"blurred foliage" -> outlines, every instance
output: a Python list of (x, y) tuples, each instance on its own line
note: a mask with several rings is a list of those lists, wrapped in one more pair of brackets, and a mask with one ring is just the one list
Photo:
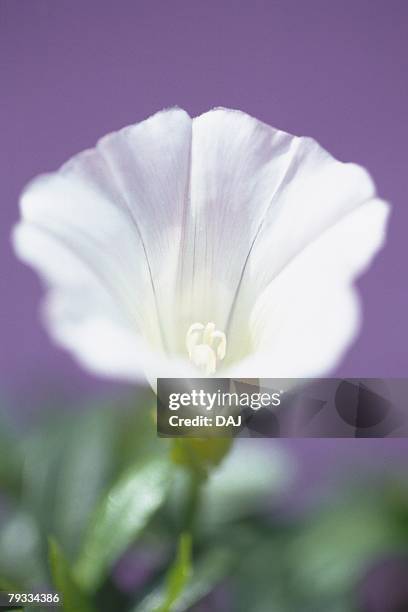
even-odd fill
[(191, 533), (183, 532), (180, 537), (177, 553), (175, 559), (168, 572), (164, 592), (165, 594), (163, 603), (160, 607), (160, 612), (169, 612), (175, 605), (175, 603), (183, 592), (185, 587), (192, 572), (192, 537)]
[(63, 593), (64, 599), (64, 609), (68, 612), (93, 612), (93, 608), (85, 595), (81, 590), (72, 573), (70, 566), (56, 541), (52, 538), (49, 539), (49, 563), (54, 585), (58, 592)]
[(169, 463), (162, 459), (153, 459), (141, 465), (132, 466), (109, 491), (107, 496), (103, 498), (96, 511), (91, 517), (80, 556), (75, 567), (75, 572), (78, 582), (88, 590), (93, 590), (98, 587), (107, 571), (126, 549), (130, 542), (134, 541), (146, 525), (150, 517), (162, 504), (165, 498), (169, 481)]
[(82, 410), (46, 412), (30, 426), (17, 427), (0, 414), (0, 588), (25, 591), (50, 588), (62, 593), (66, 612), (184, 612), (188, 610), (238, 612), (362, 612), (358, 598), (358, 583), (378, 560), (396, 554), (408, 554), (408, 487), (403, 478), (384, 476), (370, 480), (363, 471), (337, 487), (337, 491), (301, 512), (284, 504), (296, 467), (280, 442), (260, 440), (236, 440), (231, 448), (228, 440), (167, 440), (156, 437), (151, 396), (147, 393), (129, 401), (84, 406)]

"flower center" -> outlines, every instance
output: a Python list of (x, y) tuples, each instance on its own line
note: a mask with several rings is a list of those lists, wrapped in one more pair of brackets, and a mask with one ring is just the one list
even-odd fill
[(213, 322), (210, 322), (205, 325), (201, 323), (195, 323), (191, 325), (186, 334), (186, 346), (190, 359), (205, 375), (209, 376), (215, 374), (218, 363), (224, 359), (226, 352), (226, 334), (218, 330)]

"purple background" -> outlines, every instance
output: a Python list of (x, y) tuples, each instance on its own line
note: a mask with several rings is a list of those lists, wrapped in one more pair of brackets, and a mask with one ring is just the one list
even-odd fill
[(407, 269), (408, 18), (408, 3), (403, 0), (307, 0), (262, 1), (216, 0), (110, 1), (0, 0), (0, 250), (0, 389), (12, 395), (31, 395), (44, 384), (79, 394), (104, 390), (107, 384), (81, 371), (68, 355), (52, 346), (37, 320), (41, 290), (37, 277), (14, 258), (9, 241), (10, 229), (18, 217), (18, 196), (25, 183), (38, 173), (55, 169), (71, 155), (92, 145), (103, 134), (142, 119), (164, 107), (178, 104), (194, 116), (217, 105), (239, 108), (264, 121), (296, 134), (313, 136), (336, 157), (365, 165), (374, 177), (380, 195), (394, 203), (387, 246), (359, 284), (364, 303), (364, 325), (360, 336), (336, 374), (375, 377), (406, 376), (408, 359), (406, 347), (408, 300)]

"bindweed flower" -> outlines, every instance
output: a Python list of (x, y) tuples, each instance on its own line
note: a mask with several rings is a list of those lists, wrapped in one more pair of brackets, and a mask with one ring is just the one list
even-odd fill
[(375, 195), (375, 187), (367, 172), (357, 165), (338, 162), (311, 138), (299, 138), (273, 128), (239, 111), (218, 108), (193, 119), (180, 108), (161, 111), (147, 120), (103, 137), (95, 148), (75, 156), (54, 173), (38, 177), (26, 188), (21, 199), (21, 220), (14, 232), (14, 246), (19, 257), (37, 270), (45, 282), (44, 321), (53, 339), (71, 352), (86, 368), (101, 374), (135, 381), (145, 375), (152, 382), (159, 376), (176, 377), (204, 375), (251, 377), (304, 377), (324, 374), (336, 364), (359, 330), (359, 305), (353, 281), (368, 265), (384, 239), (388, 206)]

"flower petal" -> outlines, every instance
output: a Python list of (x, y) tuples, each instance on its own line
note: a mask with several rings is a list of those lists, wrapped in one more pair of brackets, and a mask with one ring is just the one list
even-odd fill
[(283, 176), (291, 156), (293, 137), (270, 127), (241, 112), (223, 109), (216, 109), (193, 119), (190, 205), (184, 223), (179, 284), (181, 298), (179, 326), (186, 329), (195, 321), (205, 322), (214, 321), (218, 329), (225, 329), (235, 294), (253, 242), (269, 203)]
[[(14, 232), (14, 242), (16, 250), (22, 258), (41, 271), (42, 276), (50, 288), (43, 303), (42, 315), (49, 332), (55, 342), (59, 345), (71, 351), (80, 364), (92, 372), (128, 381), (147, 379), (154, 388), (155, 380), (160, 375), (174, 377), (192, 376), (194, 371), (185, 360), (157, 351), (137, 333), (117, 301), (112, 296), (107, 285), (99, 281), (98, 277), (75, 253), (52, 234), (47, 234), (35, 227), (22, 223)], [(148, 317), (144, 324), (149, 327)]]
[(250, 317), (250, 333), (253, 346), (253, 354), (230, 369), (226, 375), (238, 377), (277, 378), (313, 377), (326, 373), (336, 365), (358, 330), (360, 320), (358, 300), (352, 282), (369, 264), (373, 256), (383, 244), (388, 210), (386, 203), (376, 198), (363, 204), (323, 232), (297, 255), (288, 264), (257, 298)]
[(252, 347), (247, 321), (256, 298), (296, 255), (320, 234), (350, 211), (375, 196), (374, 186), (367, 172), (357, 165), (341, 163), (333, 158), (312, 139), (296, 137), (266, 125), (239, 111), (216, 109), (193, 119), (192, 158), (189, 213), (184, 224), (182, 260), (179, 281), (181, 299), (179, 327), (186, 328), (194, 321), (214, 321), (218, 329), (227, 333), (229, 347), (225, 366), (244, 357)]
[[(146, 121), (103, 138), (94, 149), (75, 156), (57, 172), (34, 180), (23, 193), (21, 201), (22, 220), (14, 235), (16, 251), (23, 260), (36, 268), (45, 281), (58, 308), (47, 309), (47, 320), (55, 338), (91, 365), (93, 351), (96, 369), (127, 378), (142, 366), (143, 356), (135, 358), (141, 341), (148, 343), (152, 350), (166, 351), (172, 341), (171, 336), (174, 326), (169, 323), (178, 263), (178, 246), (189, 178), (191, 135), (191, 120), (184, 111), (173, 109), (156, 114)], [(118, 328), (117, 335), (119, 352), (123, 328), (134, 343), (135, 349), (124, 348), (121, 360), (112, 348), (106, 345), (106, 354), (99, 352), (104, 344), (102, 337), (92, 350), (87, 345), (93, 329), (101, 328), (101, 320)]]

